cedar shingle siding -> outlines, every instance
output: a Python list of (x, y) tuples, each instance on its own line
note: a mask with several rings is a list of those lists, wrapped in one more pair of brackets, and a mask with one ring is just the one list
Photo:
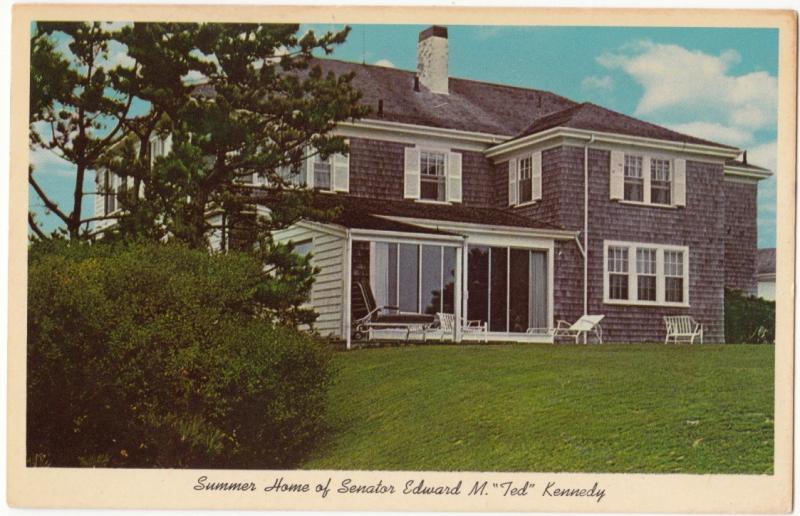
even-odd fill
[[(609, 173), (610, 151), (591, 148), (589, 153), (590, 203), (589, 236), (589, 313), (606, 314), (603, 324), (607, 342), (663, 341), (664, 332), (663, 315), (689, 314), (706, 326), (706, 342), (723, 341), (723, 292), (725, 286), (751, 291), (755, 289), (756, 217), (756, 185), (723, 180), (723, 164), (686, 160), (686, 208), (672, 208), (626, 205), (609, 199)], [(583, 147), (559, 146), (542, 152), (542, 200), (535, 204), (509, 209), (508, 204), (508, 162), (493, 164), (480, 153), (453, 149), (462, 153), (463, 205), (500, 208), (539, 222), (576, 231), (583, 229)], [(606, 239), (659, 244), (685, 245), (689, 247), (689, 308), (603, 304), (603, 244)], [(355, 196), (398, 200), (403, 199), (403, 164), (405, 143), (352, 138), (351, 145), (350, 193)], [(554, 318), (575, 321), (583, 312), (583, 261), (575, 242), (556, 242), (554, 281)], [(362, 243), (354, 248), (353, 280), (368, 280), (369, 250)]]
[(753, 294), (757, 291), (756, 269), (757, 251), (757, 188), (756, 184), (730, 181), (724, 181), (725, 199), (725, 234), (725, 285), (731, 288), (740, 289)]
[[(609, 342), (662, 341), (664, 334), (663, 315), (690, 314), (706, 326), (706, 341), (723, 341), (723, 283), (726, 279), (725, 226), (725, 193), (722, 164), (687, 161), (687, 207), (679, 209), (628, 205), (609, 200), (609, 150), (591, 149), (589, 153), (589, 217), (588, 312), (607, 315), (602, 326)], [(659, 244), (687, 245), (690, 249), (689, 292), (690, 308), (674, 307), (615, 305), (603, 303), (603, 244), (606, 239)], [(583, 230), (583, 147), (560, 146), (543, 152), (542, 181), (543, 197), (540, 203), (515, 209), (529, 217), (559, 225), (566, 229)], [(582, 258), (575, 243), (557, 243), (554, 281), (555, 285), (554, 318), (575, 321), (583, 312), (583, 271)], [(505, 171), (507, 177), (508, 164), (504, 162), (495, 167), (496, 184), (506, 189), (495, 193), (501, 204), (507, 203), (507, 183), (499, 179)], [(746, 246), (737, 240), (739, 247), (747, 247), (743, 252), (754, 256), (756, 242), (746, 242)], [(755, 215), (744, 213), (741, 219), (749, 222), (755, 232)], [(754, 264), (751, 272), (737, 270), (751, 282), (755, 281)]]

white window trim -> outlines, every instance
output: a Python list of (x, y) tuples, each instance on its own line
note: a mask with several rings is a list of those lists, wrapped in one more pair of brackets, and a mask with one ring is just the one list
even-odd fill
[[(451, 201), (448, 201), (448, 186), (450, 171), (449, 155), (452, 149), (445, 147), (430, 146), (428, 145), (423, 146), (417, 145), (415, 147), (418, 153), (419, 187), (419, 197), (413, 200), (417, 202), (424, 203), (450, 205), (455, 204)], [(444, 196), (444, 201), (433, 199), (424, 199), (421, 197), (422, 193), (422, 153), (434, 153), (443, 154), (444, 160), (444, 174), (443, 178)], [(463, 188), (463, 169), (462, 171), (462, 190)]]
[[(627, 200), (623, 198), (615, 200), (621, 204), (625, 204), (635, 206), (642, 206), (671, 209), (676, 209), (680, 207), (676, 204), (675, 194), (676, 172), (676, 157), (660, 153), (642, 152), (633, 152), (625, 151), (623, 154), (623, 160), (628, 156), (636, 156), (642, 158), (643, 196), (643, 201), (637, 201)], [(651, 162), (655, 159), (669, 161), (670, 171), (670, 204), (655, 203), (651, 201), (652, 169)], [(623, 186), (625, 178), (623, 174)]]
[[(690, 307), (689, 292), (689, 247), (685, 246), (636, 242), (605, 240), (603, 251), (603, 304), (667, 307)], [(628, 247), (628, 288), (629, 300), (610, 299), (610, 291), (608, 261), (608, 255), (609, 247)], [(638, 300), (636, 248), (656, 249), (656, 301)], [(665, 301), (664, 251), (679, 251), (683, 253), (683, 269), (684, 273), (683, 296), (684, 301), (679, 303)]]
[[(538, 152), (543, 155), (543, 150), (546, 150), (552, 147), (550, 147), (543, 149), (532, 150), (516, 156), (512, 158), (516, 164), (515, 170), (516, 176), (516, 199), (514, 203), (509, 206), (512, 208), (518, 208), (535, 205), (542, 202), (543, 196), (539, 198), (533, 198), (534, 164), (534, 154)], [(521, 178), (520, 161), (527, 158), (531, 159), (531, 200), (523, 202), (519, 202), (520, 194), (520, 184)], [(539, 164), (542, 169), (544, 164)]]

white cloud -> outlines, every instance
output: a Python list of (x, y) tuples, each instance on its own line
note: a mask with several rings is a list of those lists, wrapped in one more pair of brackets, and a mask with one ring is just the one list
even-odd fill
[(122, 66), (126, 68), (130, 68), (135, 64), (135, 60), (127, 54), (127, 46), (116, 41), (111, 41), (108, 45), (108, 54), (106, 58), (100, 60), (100, 65), (107, 69), (112, 69), (118, 66)]
[(593, 89), (604, 90), (609, 91), (613, 89), (613, 81), (612, 77), (608, 75), (602, 76), (594, 76), (589, 76), (583, 79), (581, 83), (582, 88), (587, 89)]
[(748, 163), (765, 168), (775, 173), (777, 166), (777, 146), (775, 141), (756, 146), (748, 150)]
[(32, 167), (37, 178), (41, 175), (53, 175), (61, 177), (75, 177), (75, 165), (63, 159), (50, 150), (38, 148), (29, 151), (29, 162)]
[(634, 114), (670, 124), (705, 124), (692, 127), (708, 133), (715, 124), (718, 131), (731, 138), (728, 143), (745, 143), (751, 141), (754, 131), (774, 126), (777, 115), (777, 78), (765, 72), (755, 72), (739, 75), (731, 73), (731, 67), (742, 59), (736, 51), (729, 50), (713, 55), (672, 44), (659, 44), (648, 41), (636, 41), (625, 46), (615, 53), (607, 53), (597, 57), (597, 62), (608, 69), (619, 69), (632, 77), (644, 90)]
[(375, 65), (385, 67), (392, 68), (396, 68), (395, 64), (390, 61), (391, 60), (385, 59), (380, 59), (374, 63)]
[(701, 121), (678, 124), (666, 124), (670, 129), (704, 139), (723, 143), (735, 146), (741, 146), (751, 142), (753, 136), (749, 131), (712, 122), (704, 122)]
[(101, 27), (103, 31), (110, 32), (116, 31), (124, 27), (133, 25), (132, 22), (122, 21), (116, 21), (112, 22), (102, 22)]

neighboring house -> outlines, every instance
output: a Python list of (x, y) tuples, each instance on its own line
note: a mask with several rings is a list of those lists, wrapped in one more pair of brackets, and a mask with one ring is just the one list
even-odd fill
[[(756, 290), (756, 198), (758, 181), (772, 173), (747, 163), (739, 149), (681, 134), (589, 103), (578, 103), (550, 92), (448, 77), (448, 29), (436, 25), (419, 34), (417, 72), (324, 59), (316, 60), (324, 72), (355, 73), (354, 83), (373, 112), (367, 118), (339, 125), (337, 131), (349, 140), (350, 155), (310, 160), (297, 182), (318, 190), (317, 204), (342, 207), (335, 221), (303, 221), (274, 235), (279, 241), (292, 242), (311, 252), (319, 271), (309, 300), (319, 314), (315, 329), (350, 343), (357, 282), (369, 286), (379, 305), (394, 305), (407, 312), (443, 312), (488, 323), (489, 340), (552, 342), (547, 332), (559, 320), (575, 321), (583, 314), (603, 314), (604, 339), (610, 342), (664, 341), (666, 315), (689, 314), (704, 325), (706, 342), (724, 340), (724, 287)], [(482, 337), (457, 331), (456, 340)], [(218, 233), (211, 238), (214, 247), (226, 240)]]
[(775, 301), (775, 282), (776, 260), (776, 248), (766, 248), (764, 249), (758, 249), (757, 258), (757, 295), (766, 300)]

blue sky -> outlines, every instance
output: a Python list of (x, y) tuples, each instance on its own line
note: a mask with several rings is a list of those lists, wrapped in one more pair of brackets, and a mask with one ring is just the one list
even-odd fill
[[(549, 90), (577, 101), (588, 101), (684, 132), (748, 150), (748, 161), (774, 170), (776, 159), (778, 30), (774, 29), (552, 27), (449, 26), (450, 76)], [(406, 69), (416, 69), (416, 45), (419, 33), (426, 25), (354, 25), (347, 42), (336, 49), (332, 57)], [(775, 243), (775, 178), (760, 182), (758, 202), (758, 247), (773, 247)], [(65, 178), (69, 176), (69, 166), (41, 152), (34, 152), (31, 158), (41, 171), (38, 175), (47, 191), (60, 191), (58, 197), (69, 198)], [(300, 32), (311, 28), (316, 31), (337, 30), (341, 25), (303, 25)], [(114, 49), (108, 60), (125, 59), (119, 55), (125, 49)]]

